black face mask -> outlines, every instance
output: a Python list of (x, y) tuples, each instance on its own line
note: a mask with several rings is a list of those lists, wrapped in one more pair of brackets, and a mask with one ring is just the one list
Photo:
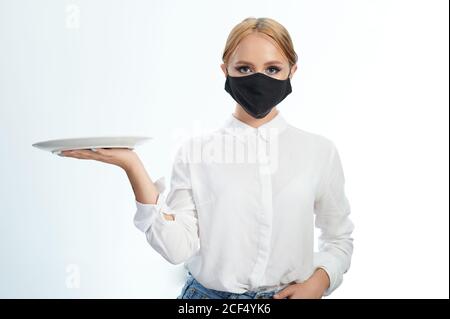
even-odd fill
[(258, 72), (251, 75), (239, 77), (234, 77), (227, 75), (225, 86), (225, 90), (232, 96), (235, 101), (241, 105), (246, 112), (255, 118), (259, 119), (265, 117), (271, 110), (275, 106), (285, 99), (292, 91), (289, 75), (286, 80), (279, 80)]

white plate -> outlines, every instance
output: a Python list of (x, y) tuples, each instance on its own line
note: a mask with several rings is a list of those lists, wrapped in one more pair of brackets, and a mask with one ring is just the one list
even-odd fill
[(83, 149), (106, 148), (124, 148), (133, 149), (137, 146), (150, 140), (153, 137), (127, 136), (104, 136), (100, 137), (91, 137), (73, 138), (49, 140), (31, 144), (35, 147), (47, 151), (58, 154), (62, 151), (68, 150)]

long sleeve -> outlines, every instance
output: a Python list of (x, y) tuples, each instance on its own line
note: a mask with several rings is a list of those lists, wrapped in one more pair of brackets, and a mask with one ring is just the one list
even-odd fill
[[(162, 256), (168, 261), (173, 264), (179, 264), (186, 261), (198, 251), (199, 247), (199, 237), (197, 213), (193, 199), (188, 164), (184, 157), (183, 147), (178, 149), (172, 169), (170, 190), (166, 196), (165, 191), (166, 189), (164, 176), (160, 178), (154, 183), (159, 192), (156, 204), (144, 204), (135, 200), (137, 209), (134, 219), (135, 226), (145, 233), (148, 243)], [(175, 215), (175, 220), (165, 220), (163, 213)]]
[(330, 285), (323, 295), (328, 296), (342, 283), (344, 274), (349, 270), (353, 251), (353, 239), (351, 236), (354, 229), (354, 225), (349, 217), (351, 211), (349, 202), (346, 196), (344, 187), (345, 181), (341, 160), (338, 152), (334, 143), (332, 141), (332, 147), (329, 159), (320, 184), (319, 191), (314, 204), (315, 218), (315, 226), (321, 230), (318, 243), (319, 251), (314, 253), (314, 268), (324, 268), (330, 278)]

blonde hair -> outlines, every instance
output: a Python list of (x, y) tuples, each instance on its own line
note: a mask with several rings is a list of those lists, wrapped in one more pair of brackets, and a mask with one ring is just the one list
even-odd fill
[(285, 27), (273, 19), (264, 17), (260, 18), (248, 17), (234, 27), (228, 36), (222, 58), (223, 62), (227, 64), (232, 54), (242, 39), (249, 34), (255, 32), (260, 32), (268, 36), (273, 39), (289, 62), (290, 66), (294, 65), (298, 61), (298, 56), (294, 49), (293, 43), (289, 34)]

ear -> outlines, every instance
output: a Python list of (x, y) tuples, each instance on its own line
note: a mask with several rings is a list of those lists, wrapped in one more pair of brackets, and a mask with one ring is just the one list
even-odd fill
[(221, 63), (221, 68), (224, 73), (225, 77), (227, 74), (227, 67), (225, 63), (223, 63), (222, 65)]
[(291, 71), (290, 78), (292, 79), (293, 76), (297, 69), (297, 63), (295, 64), (291, 67)]

